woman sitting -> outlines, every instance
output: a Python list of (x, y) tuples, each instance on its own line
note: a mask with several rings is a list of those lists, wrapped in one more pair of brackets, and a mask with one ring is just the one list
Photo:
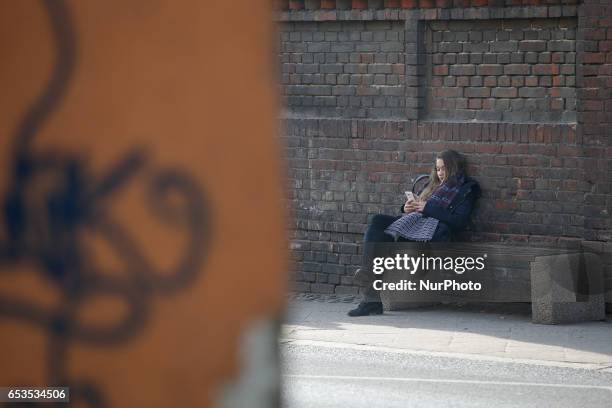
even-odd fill
[[(477, 182), (466, 175), (466, 162), (464, 157), (454, 150), (446, 150), (437, 155), (427, 186), (415, 200), (408, 199), (401, 209), (403, 216), (394, 216), (379, 214), (374, 216), (364, 235), (364, 242), (407, 242), (412, 241), (449, 242), (454, 234), (464, 229), (468, 223), (476, 200), (480, 195), (480, 188)], [(365, 288), (365, 300), (354, 309), (348, 312), (349, 316), (360, 316), (383, 313), (383, 308), (379, 293), (372, 286), (374, 276), (370, 268), (357, 269), (354, 280)]]

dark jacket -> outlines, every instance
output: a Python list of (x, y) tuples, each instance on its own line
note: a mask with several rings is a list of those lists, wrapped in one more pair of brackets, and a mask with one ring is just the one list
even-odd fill
[[(431, 240), (432, 242), (451, 241), (453, 235), (465, 229), (469, 222), (474, 207), (475, 201), (481, 196), (481, 190), (479, 184), (473, 179), (468, 177), (451, 203), (447, 208), (435, 205), (431, 202), (427, 202), (422, 213), (424, 216), (436, 218), (440, 221)], [(401, 212), (404, 212), (402, 205)]]

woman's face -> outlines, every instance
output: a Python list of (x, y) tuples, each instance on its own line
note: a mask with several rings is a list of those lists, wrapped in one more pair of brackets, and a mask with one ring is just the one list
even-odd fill
[(437, 175), (441, 182), (444, 182), (446, 178), (446, 171), (444, 163), (442, 159), (438, 158), (437, 160), (436, 158), (436, 169)]

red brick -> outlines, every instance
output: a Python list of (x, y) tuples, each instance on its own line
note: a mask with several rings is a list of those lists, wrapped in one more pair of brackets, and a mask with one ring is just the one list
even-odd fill
[(492, 75), (494, 76), (501, 75), (503, 71), (503, 66), (498, 64), (482, 64), (477, 67), (478, 73), (480, 75)]
[(536, 137), (535, 142), (538, 143), (543, 143), (544, 141), (545, 126), (538, 126), (536, 132)]
[(533, 180), (529, 179), (528, 179), (521, 178), (517, 179), (517, 187), (518, 189), (527, 190), (531, 190), (535, 188), (535, 184)]
[(423, 8), (433, 8), (435, 4), (435, 0), (420, 0), (419, 3), (420, 7)]
[(352, 8), (355, 9), (366, 9), (368, 5), (368, 4), (367, 0), (352, 0)]
[(550, 106), (551, 110), (563, 110), (564, 106), (564, 99), (560, 98), (552, 98), (550, 102)]
[(457, 77), (457, 86), (463, 86), (461, 87), (467, 86), (469, 85), (469, 81), (470, 77), (468, 76), (461, 76)]
[(320, 4), (321, 9), (335, 9), (336, 7), (336, 0), (321, 0), (321, 6)]
[(504, 66), (504, 73), (507, 75), (528, 75), (529, 73), (530, 68), (529, 64), (509, 64)]
[[(537, 178), (540, 177), (541, 172), (540, 172), (538, 168), (520, 167), (516, 167), (514, 168), (513, 169), (513, 174), (516, 174), (516, 177)], [(526, 153), (530, 153), (532, 152), (526, 151)]]
[[(583, 80), (583, 87), (586, 88), (597, 88), (602, 86), (602, 79), (597, 77), (585, 77)], [(612, 88), (612, 83), (610, 85)]]
[(488, 76), (484, 78), (484, 86), (491, 87), (495, 87), (497, 84), (497, 78), (494, 76)]
[(452, 7), (452, 3), (453, 4), (452, 0), (436, 0), (435, 3), (437, 8), (447, 8)]
[(437, 65), (433, 67), (433, 73), (434, 75), (438, 75), (447, 76), (448, 74), (448, 66), (446, 65)]
[(475, 147), (475, 152), (478, 153), (500, 153), (501, 147), (501, 145), (493, 143), (494, 144), (488, 143), (484, 143), (482, 144), (477, 144)]
[(586, 64), (603, 64), (605, 61), (605, 53), (598, 53), (587, 52), (583, 53), (583, 62)]
[(313, 169), (322, 170), (334, 170), (336, 166), (336, 161), (332, 160), (311, 160), (311, 165)]
[(417, 8), (418, 6), (418, 0), (402, 0), (401, 3), (401, 7), (404, 8)]
[(564, 61), (564, 53), (562, 52), (553, 52), (551, 55), (551, 61), (554, 63), (563, 63)]
[[(599, 51), (604, 52), (608, 52), (612, 51), (612, 41), (600, 41), (599, 44)], [(612, 33), (612, 30), (610, 30), (611, 31)]]
[(612, 64), (605, 64), (607, 65), (603, 65), (599, 66), (598, 71), (598, 75), (603, 76), (612, 76)]
[(492, 91), (492, 96), (498, 98), (513, 98), (517, 97), (518, 92), (516, 87), (502, 87), (500, 88), (494, 88)]
[(533, 66), (533, 73), (536, 75), (555, 75), (559, 74), (559, 68), (557, 64), (537, 64)]
[(384, 5), (387, 8), (397, 8), (401, 7), (401, 0), (385, 0)]
[(525, 85), (531, 87), (538, 86), (538, 77), (530, 76), (525, 78)]
[(554, 87), (563, 86), (564, 86), (565, 82), (565, 78), (562, 76), (554, 76), (552, 79), (552, 84)]
[(374, 55), (371, 53), (362, 53), (359, 55), (360, 59), (360, 63), (365, 64), (370, 64), (374, 62)]
[(515, 209), (517, 205), (516, 202), (513, 202), (501, 200), (496, 200), (494, 205), (496, 210), (500, 210)]
[(296, 10), (304, 9), (304, 0), (289, 0), (289, 9)]
[(468, 108), (471, 109), (481, 109), (482, 107), (482, 101), (479, 99), (469, 99), (468, 104)]
[(560, 145), (558, 148), (558, 155), (560, 156), (575, 157), (579, 157), (583, 155), (582, 148), (580, 147), (568, 146)]
[(606, 37), (606, 30), (604, 29), (585, 29), (584, 32), (584, 39), (587, 40), (604, 40)]
[(507, 154), (524, 154), (528, 153), (528, 145), (521, 144), (507, 143), (502, 145), (502, 149), (501, 152)]
[(588, 111), (602, 111), (603, 109), (603, 101), (593, 100), (585, 100), (582, 102), (583, 110)]
[(598, 74), (598, 70), (599, 66), (595, 65), (585, 65), (583, 68), (583, 75), (586, 76), (597, 76)]

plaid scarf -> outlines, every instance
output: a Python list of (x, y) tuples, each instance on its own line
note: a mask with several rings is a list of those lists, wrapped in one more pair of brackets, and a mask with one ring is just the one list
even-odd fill
[(452, 179), (447, 181), (442, 184), (435, 190), (427, 201), (435, 205), (447, 208), (453, 200), (458, 193), (461, 187), (465, 181), (465, 175), (461, 173)]

